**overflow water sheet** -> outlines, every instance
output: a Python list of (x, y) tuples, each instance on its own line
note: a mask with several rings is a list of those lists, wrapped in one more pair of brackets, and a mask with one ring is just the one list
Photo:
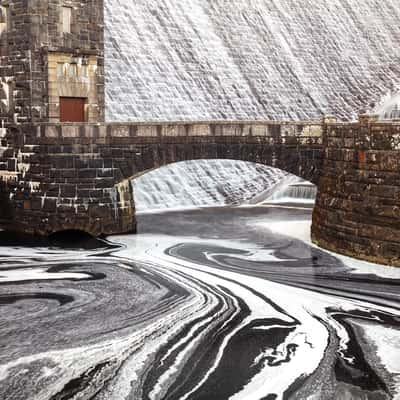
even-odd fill
[(373, 107), (371, 103), (378, 103), (389, 91), (398, 88), (400, 72), (400, 8), (397, 0), (158, 0), (105, 0), (105, 47), (106, 121), (243, 120), (319, 120), (323, 115), (330, 114), (342, 119), (355, 119), (359, 112)]

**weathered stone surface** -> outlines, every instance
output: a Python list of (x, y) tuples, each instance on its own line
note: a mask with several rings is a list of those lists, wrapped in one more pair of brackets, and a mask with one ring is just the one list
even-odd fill
[[(0, 0), (0, 5), (8, 6), (10, 23), (7, 29), (0, 29), (0, 121), (7, 123), (27, 123), (59, 120), (59, 96), (87, 97), (86, 111), (87, 120), (91, 122), (104, 120), (104, 13), (102, 0), (64, 0), (20, 0), (16, 1)], [(62, 5), (71, 8), (71, 32), (65, 33), (62, 28)], [(85, 69), (85, 77), (80, 79), (69, 73), (76, 66), (77, 70)], [(49, 130), (48, 134), (55, 134)]]
[[(85, 110), (86, 120), (90, 122), (102, 121), (106, 112), (108, 121), (124, 122), (128, 121), (259, 120), (305, 120), (318, 119), (327, 113), (334, 113), (342, 118), (351, 118), (387, 93), (399, 77), (400, 48), (391, 44), (398, 42), (400, 31), (396, 12), (397, 0), (365, 0), (361, 9), (358, 1), (331, 0), (330, 7), (312, 0), (290, 0), (255, 2), (244, 0), (231, 2), (224, 0), (205, 1), (99, 0), (0, 0), (0, 7), (7, 6), (10, 16), (9, 27), (0, 17), (0, 119), (9, 122), (57, 122), (60, 112), (60, 97), (80, 97), (86, 99)], [(63, 32), (62, 6), (71, 9), (71, 30)], [(104, 94), (104, 79), (106, 79), (106, 101)], [(253, 135), (259, 135), (259, 130), (255, 127)]]
[(333, 123), (327, 125), (324, 137), (327, 144), (321, 178), (319, 183), (317, 200), (313, 215), (312, 238), (318, 244), (334, 251), (380, 263), (400, 265), (400, 150), (397, 134), (400, 123), (379, 123), (374, 119), (364, 115), (358, 123), (347, 124)]

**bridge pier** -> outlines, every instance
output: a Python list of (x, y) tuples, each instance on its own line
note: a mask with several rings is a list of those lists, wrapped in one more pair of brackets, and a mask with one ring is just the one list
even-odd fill
[(72, 192), (69, 184), (61, 185), (60, 197), (55, 197), (47, 191), (45, 196), (36, 189), (28, 194), (25, 187), (18, 186), (12, 190), (10, 201), (10, 193), (0, 192), (0, 226), (5, 229), (34, 235), (47, 236), (61, 231), (72, 230), (85, 232), (95, 237), (114, 234), (136, 232), (135, 207), (132, 188), (129, 181), (123, 181), (110, 188), (104, 188), (102, 193), (98, 192), (99, 198), (94, 198), (96, 190), (86, 189), (78, 189), (78, 196)]
[(41, 195), (36, 196), (31, 194), (27, 200), (25, 195), (19, 196), (20, 200), (13, 200), (17, 206), (14, 222), (8, 224), (8, 229), (34, 235), (47, 236), (59, 232), (70, 230), (85, 232), (95, 237), (124, 233), (136, 233), (135, 207), (132, 188), (129, 181), (124, 181), (109, 188), (104, 188), (102, 193), (97, 194), (102, 197), (94, 198), (96, 190), (91, 195), (91, 189), (78, 189), (81, 193), (78, 198), (72, 193), (69, 184), (61, 188), (61, 196), (67, 196), (58, 200), (53, 197), (47, 198)]
[(20, 125), (8, 129), (1, 139), (0, 156), (0, 227), (6, 229), (29, 234), (45, 236), (65, 230), (78, 230), (97, 236), (136, 231), (135, 210), (133, 191), (129, 181), (124, 180), (119, 168), (113, 166), (113, 160), (103, 159), (95, 142), (102, 128), (96, 125), (90, 126)]

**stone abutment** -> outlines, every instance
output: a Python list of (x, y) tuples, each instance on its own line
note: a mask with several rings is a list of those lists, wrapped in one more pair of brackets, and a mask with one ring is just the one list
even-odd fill
[(313, 215), (312, 238), (315, 243), (333, 251), (375, 262), (400, 266), (400, 121), (390, 122), (378, 122), (375, 117), (361, 116), (357, 123), (327, 123), (324, 130), (325, 154), (321, 177), (319, 183), (317, 200)]

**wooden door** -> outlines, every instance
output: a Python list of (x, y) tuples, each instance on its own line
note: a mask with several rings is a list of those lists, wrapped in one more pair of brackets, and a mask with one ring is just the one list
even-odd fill
[(61, 97), (60, 98), (60, 122), (85, 122), (85, 98)]

